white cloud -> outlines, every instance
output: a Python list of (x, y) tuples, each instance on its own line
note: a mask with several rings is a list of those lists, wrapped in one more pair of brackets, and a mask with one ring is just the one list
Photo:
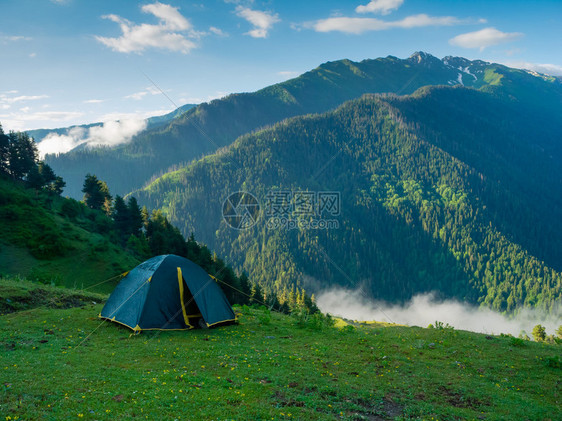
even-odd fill
[(88, 104), (96, 104), (105, 102), (105, 100), (99, 99), (92, 99), (88, 100), (84, 100), (83, 103)]
[[(74, 111), (49, 111), (29, 112), (30, 108), (23, 107), (24, 109), (17, 112), (13, 112), (5, 114), (0, 114), (0, 120), (5, 127), (8, 127), (12, 130), (26, 130), (32, 128), (37, 128), (51, 126), (55, 123), (61, 125), (84, 115), (82, 112)], [(0, 104), (0, 108), (4, 108)]]
[(447, 323), (457, 329), (493, 334), (506, 333), (517, 335), (523, 330), (530, 334), (534, 326), (540, 323), (546, 327), (547, 333), (552, 334), (560, 323), (560, 308), (547, 315), (537, 310), (526, 309), (511, 318), (485, 308), (479, 308), (472, 305), (454, 300), (438, 301), (433, 294), (423, 294), (415, 296), (407, 303), (402, 306), (376, 302), (367, 299), (359, 292), (337, 288), (316, 294), (318, 306), (322, 311), (350, 319), (364, 321), (383, 321), (425, 327), (438, 321)]
[(128, 53), (132, 52), (141, 53), (148, 48), (156, 48), (187, 53), (198, 45), (193, 41), (201, 37), (202, 33), (194, 30), (190, 22), (180, 14), (177, 8), (157, 2), (142, 6), (142, 11), (153, 15), (159, 19), (159, 23), (155, 25), (151, 24), (135, 24), (125, 19), (113, 14), (102, 16), (106, 19), (118, 23), (123, 34), (116, 38), (96, 36), (97, 40), (113, 50), (119, 52)]
[(510, 62), (509, 61), (502, 63), (510, 67), (523, 69), (545, 74), (553, 76), (562, 76), (562, 65), (534, 63), (520, 61)]
[(316, 21), (311, 24), (314, 30), (318, 32), (327, 32), (336, 31), (354, 34), (360, 34), (369, 31), (379, 31), (400, 28), (408, 29), (417, 27), (434, 26), (449, 26), (462, 23), (458, 18), (450, 16), (435, 17), (423, 14), (409, 16), (401, 20), (391, 21), (387, 21), (375, 18), (334, 17)]
[(287, 78), (291, 78), (295, 77), (299, 75), (299, 72), (293, 71), (279, 71), (277, 74), (283, 77)]
[(104, 146), (114, 146), (129, 142), (133, 136), (146, 128), (146, 120), (142, 119), (131, 119), (127, 120), (106, 122), (101, 125), (91, 127), (87, 129), (80, 127), (76, 127), (69, 130), (66, 134), (60, 135), (53, 133), (46, 136), (37, 146), (42, 159), (46, 154), (56, 154), (65, 153), (81, 145), (85, 145), (89, 147)]
[(524, 34), (517, 32), (508, 33), (500, 31), (493, 27), (489, 27), (478, 31), (462, 34), (459, 35), (449, 40), (449, 44), (465, 48), (479, 48), (481, 52), (487, 47), (516, 40), (522, 37)]
[(185, 93), (179, 98), (179, 102), (183, 104), (200, 104), (205, 102), (209, 102), (213, 100), (223, 98), (231, 93), (223, 91), (217, 91), (213, 94), (211, 94), (206, 97), (193, 97)]
[(383, 15), (386, 15), (397, 9), (402, 5), (404, 0), (372, 0), (366, 5), (360, 5), (354, 10), (358, 13), (379, 13)]
[(129, 99), (140, 100), (144, 98), (144, 97), (149, 94), (154, 95), (162, 94), (159, 90), (152, 86), (148, 86), (145, 90), (128, 95), (123, 98)]
[(2, 36), (0, 37), (0, 41), (5, 44), (9, 42), (25, 41), (29, 41), (33, 39), (31, 37), (16, 35), (18, 36)]
[(18, 103), (25, 103), (31, 101), (35, 101), (43, 99), (48, 98), (48, 95), (25, 95), (13, 96), (19, 92), (12, 89), (12, 91), (7, 91), (0, 94), (0, 109), (9, 109), (13, 104)]
[(266, 38), (270, 29), (271, 29), (274, 24), (280, 21), (278, 15), (263, 11), (253, 10), (249, 8), (241, 6), (237, 6), (236, 11), (237, 16), (241, 17), (253, 25), (255, 27), (245, 34), (255, 38)]
[(209, 26), (209, 31), (214, 34), (220, 37), (225, 37), (229, 35), (220, 29), (213, 26), (211, 26), (210, 28)]
[(140, 100), (149, 93), (146, 91), (142, 91), (140, 92), (134, 93), (130, 95), (125, 96), (124, 98), (129, 99)]
[[(33, 95), (29, 96), (27, 95), (23, 95), (15, 97), (11, 97), (5, 94), (0, 94), (0, 103), (6, 103), (10, 104), (18, 102), (34, 101), (37, 100), (48, 98), (48, 95)], [(18, 92), (16, 91), (9, 91), (12, 92)]]

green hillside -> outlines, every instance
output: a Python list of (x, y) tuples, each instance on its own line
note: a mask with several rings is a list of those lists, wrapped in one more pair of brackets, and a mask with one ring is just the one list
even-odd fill
[(173, 166), (183, 166), (195, 159), (229, 145), (238, 137), (244, 134), (293, 116), (327, 111), (351, 99), (357, 98), (366, 93), (386, 93), (409, 94), (425, 85), (458, 85), (481, 87), (518, 79), (523, 82), (517, 85), (532, 89), (539, 79), (547, 90), (556, 84), (560, 90), (561, 83), (555, 79), (546, 81), (522, 71), (480, 61), (471, 61), (456, 57), (447, 57), (442, 60), (425, 53), (416, 53), (406, 59), (399, 59), (392, 56), (355, 62), (348, 60), (328, 62), (296, 78), (250, 93), (235, 94), (194, 107), (165, 125), (146, 130), (135, 137), (131, 143), (111, 148), (99, 148), (92, 150), (78, 149), (64, 155), (47, 157), (47, 161), (67, 182), (66, 194), (79, 199), (81, 183), (87, 172), (102, 175), (115, 192), (122, 195), (141, 187), (154, 176), (160, 175)]
[[(149, 332), (133, 336), (130, 330), (96, 318), (102, 307), (97, 296), (75, 297), (79, 291), (45, 287), (40, 292), (55, 297), (50, 302), (35, 308), (28, 307), (9, 313), (0, 306), (0, 345), (2, 352), (0, 367), (0, 412), (5, 420), (28, 419), (235, 419), (362, 420), (419, 419), (558, 420), (561, 395), (560, 375), (561, 371), (560, 345), (532, 342), (505, 336), (489, 336), (445, 328), (429, 329), (372, 323), (353, 326), (339, 320), (333, 328), (324, 318), (305, 320), (297, 315), (287, 316), (261, 309), (235, 307), (240, 324), (215, 329), (184, 332)], [(0, 280), (0, 304), (22, 302), (35, 295), (37, 285), (21, 281)]]
[[(366, 290), (373, 298), (403, 302), (419, 292), (438, 291), (443, 297), (455, 297), (502, 311), (512, 311), (525, 307), (557, 308), (562, 298), (562, 175), (560, 163), (562, 158), (560, 106), (549, 111), (515, 98), (515, 89), (469, 89), (461, 87), (424, 88), (410, 96), (367, 96), (347, 103), (330, 113), (293, 118), (261, 131), (241, 137), (229, 148), (161, 178), (135, 194), (143, 204), (164, 209), (172, 222), (184, 233), (192, 232), (264, 286), (275, 291), (292, 284), (319, 287), (338, 285)], [(334, 191), (341, 194), (341, 214), (335, 217), (339, 229), (272, 229), (263, 213), (257, 225), (239, 232), (226, 225), (221, 215), (223, 202), (232, 192), (249, 191), (267, 208), (268, 194), (285, 190), (317, 192)], [(558, 87), (545, 96), (545, 108), (562, 98)], [(311, 217), (291, 214), (287, 216), (304, 223)], [(525, 86), (517, 84), (519, 95), (527, 95)], [(552, 83), (537, 78), (538, 85)]]
[[(140, 261), (130, 252), (121, 247), (109, 233), (111, 220), (100, 212), (94, 211), (75, 201), (55, 196), (46, 192), (27, 188), (21, 183), (16, 183), (0, 176), (0, 218), (2, 225), (0, 232), (0, 275), (19, 275), (44, 283), (62, 285), (69, 287), (87, 287), (124, 272), (137, 265)], [(98, 291), (110, 292), (115, 284), (110, 282), (101, 286)]]

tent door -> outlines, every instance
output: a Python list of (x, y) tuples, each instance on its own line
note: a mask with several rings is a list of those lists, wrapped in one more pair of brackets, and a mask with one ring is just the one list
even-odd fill
[(190, 291), (183, 277), (181, 272), (181, 268), (178, 267), (178, 281), (180, 293), (180, 297), (184, 321), (189, 328), (195, 328), (200, 326), (199, 322), (202, 318), (202, 315), (193, 296)]

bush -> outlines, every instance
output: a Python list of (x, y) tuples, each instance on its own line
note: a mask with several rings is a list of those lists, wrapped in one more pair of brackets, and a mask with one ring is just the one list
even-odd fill
[(75, 201), (76, 200), (68, 199), (70, 200), (65, 200), (61, 207), (61, 209), (60, 214), (72, 220), (76, 219), (81, 212), (82, 208), (79, 202)]
[(532, 333), (533, 337), (535, 341), (540, 342), (545, 341), (546, 337), (546, 331), (545, 327), (539, 324), (534, 327)]
[(551, 357), (545, 357), (544, 362), (547, 367), (554, 368), (562, 369), (562, 361), (560, 357), (556, 355)]
[(510, 343), (512, 346), (521, 347), (525, 346), (525, 340), (521, 338), (510, 337)]
[(271, 311), (264, 306), (263, 307), (261, 311), (258, 315), (258, 318), (259, 322), (263, 325), (268, 325), (270, 324), (272, 319), (271, 312)]
[(447, 323), (445, 325), (444, 323), (440, 321), (435, 321), (435, 324), (429, 324), (427, 328), (434, 329), (432, 328), (441, 330), (448, 329), (454, 330), (453, 329), (455, 328)]
[(347, 334), (355, 332), (356, 328), (352, 325), (346, 325), (340, 329), (340, 332), (343, 333)]

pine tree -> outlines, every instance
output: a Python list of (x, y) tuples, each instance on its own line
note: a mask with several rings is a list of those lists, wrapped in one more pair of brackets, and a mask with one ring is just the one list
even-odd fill
[(139, 235), (144, 225), (144, 218), (140, 207), (135, 197), (130, 197), (127, 204), (127, 208), (129, 220), (128, 231), (131, 234), (137, 236)]
[(26, 180), (26, 184), (31, 188), (38, 190), (42, 188), (45, 184), (45, 180), (41, 173), (40, 172), (39, 167), (35, 164), (30, 170), (27, 175)]
[(8, 170), (11, 176), (15, 179), (21, 180), (25, 178), (33, 168), (37, 165), (38, 157), (37, 147), (34, 141), (24, 132), (10, 132), (9, 136), (8, 155)]
[(56, 181), (57, 177), (52, 168), (47, 164), (42, 161), (38, 163), (38, 170), (42, 177), (44, 181), (45, 185), (51, 184), (52, 183)]
[(122, 197), (118, 195), (116, 195), (113, 207), (113, 219), (117, 230), (120, 234), (122, 240), (127, 242), (129, 231), (129, 214), (128, 209)]
[(544, 341), (546, 338), (546, 331), (545, 327), (539, 324), (534, 327), (532, 333), (533, 337), (537, 342)]
[(247, 304), (249, 301), (250, 296), (251, 298), (252, 289), (247, 275), (244, 271), (240, 276), (239, 279), (240, 289), (243, 293), (242, 298), (242, 302), (239, 304)]
[(9, 148), (10, 138), (4, 133), (1, 123), (0, 125), (0, 174), (8, 174), (8, 168)]
[(107, 201), (111, 199), (108, 188), (106, 183), (101, 181), (94, 175), (88, 173), (85, 178), (85, 179), (82, 191), (84, 194), (84, 201), (89, 208), (99, 210), (105, 209), (103, 210), (108, 211)]
[(53, 183), (49, 186), (49, 190), (54, 193), (58, 195), (62, 194), (63, 191), (66, 184), (62, 177), (58, 176), (57, 175)]

